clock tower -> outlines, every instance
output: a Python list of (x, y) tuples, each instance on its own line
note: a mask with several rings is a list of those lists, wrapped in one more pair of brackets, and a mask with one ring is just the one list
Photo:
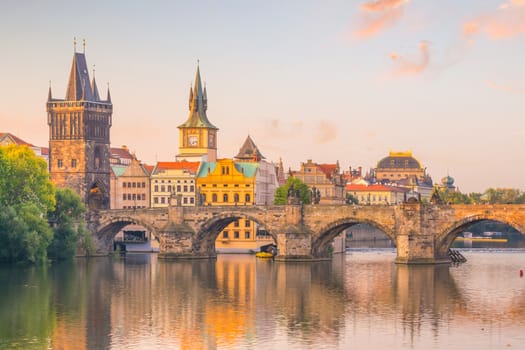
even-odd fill
[(218, 128), (209, 122), (206, 114), (207, 106), (207, 96), (206, 87), (202, 87), (199, 67), (198, 65), (194, 86), (190, 88), (189, 101), (189, 116), (185, 123), (179, 126), (179, 153), (176, 157), (178, 161), (182, 160), (193, 161), (202, 161), (215, 162), (217, 158), (217, 134)]

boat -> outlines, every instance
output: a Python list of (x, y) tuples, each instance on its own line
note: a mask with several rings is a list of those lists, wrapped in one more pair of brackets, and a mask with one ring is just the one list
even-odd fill
[(268, 252), (258, 252), (254, 255), (259, 258), (268, 259), (273, 257), (273, 254)]
[(479, 236), (467, 237), (463, 237), (459, 236), (455, 239), (458, 241), (477, 242), (505, 243), (509, 242), (507, 238), (503, 238), (483, 237)]

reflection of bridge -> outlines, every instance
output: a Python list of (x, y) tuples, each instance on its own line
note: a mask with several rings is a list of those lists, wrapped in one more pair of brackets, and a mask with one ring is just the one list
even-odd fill
[(160, 239), (160, 256), (167, 258), (215, 258), (215, 239), (226, 226), (239, 218), (247, 218), (253, 220), (270, 232), (278, 246), (279, 252), (275, 260), (312, 260), (328, 258), (330, 242), (341, 232), (355, 224), (364, 223), (371, 225), (383, 231), (397, 245), (397, 255), (396, 262), (409, 264), (449, 262), (447, 252), (453, 240), (468, 226), (482, 220), (493, 220), (508, 224), (521, 232), (525, 232), (525, 205), (433, 205), (417, 203), (394, 206), (351, 206), (347, 205), (329, 206), (325, 205), (241, 206), (208, 206), (192, 207), (172, 206), (167, 208), (91, 211), (88, 216), (88, 227), (96, 239), (98, 253), (106, 253), (111, 250), (113, 238), (120, 229), (129, 224), (142, 225)]

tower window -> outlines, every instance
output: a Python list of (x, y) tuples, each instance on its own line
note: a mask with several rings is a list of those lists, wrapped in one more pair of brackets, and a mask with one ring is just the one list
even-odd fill
[(62, 168), (63, 167), (63, 163), (62, 159), (58, 159), (57, 162), (57, 166), (58, 168)]
[(77, 160), (76, 159), (72, 159), (71, 162), (71, 166), (72, 168), (76, 168), (77, 164)]

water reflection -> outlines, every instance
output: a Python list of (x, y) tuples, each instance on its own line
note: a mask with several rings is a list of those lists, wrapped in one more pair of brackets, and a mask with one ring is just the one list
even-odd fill
[(451, 344), (461, 343), (465, 336), (475, 336), (484, 328), (484, 333), (472, 342), (481, 349), (492, 348), (496, 334), (499, 342), (518, 343), (525, 340), (520, 334), (525, 322), (525, 281), (517, 276), (518, 266), (524, 262), (523, 253), (472, 253), (469, 262), (458, 267), (438, 266), (409, 266), (393, 264), (395, 251), (357, 251), (345, 256), (336, 256), (332, 262), (310, 263), (280, 263), (257, 259), (248, 255), (220, 255), (217, 260), (158, 262), (155, 255), (129, 255), (124, 258), (81, 259), (74, 262), (39, 268), (0, 267), (0, 348), (39, 349), (178, 348), (183, 349), (311, 347), (324, 348), (343, 348), (349, 346), (379, 348), (449, 348)]

